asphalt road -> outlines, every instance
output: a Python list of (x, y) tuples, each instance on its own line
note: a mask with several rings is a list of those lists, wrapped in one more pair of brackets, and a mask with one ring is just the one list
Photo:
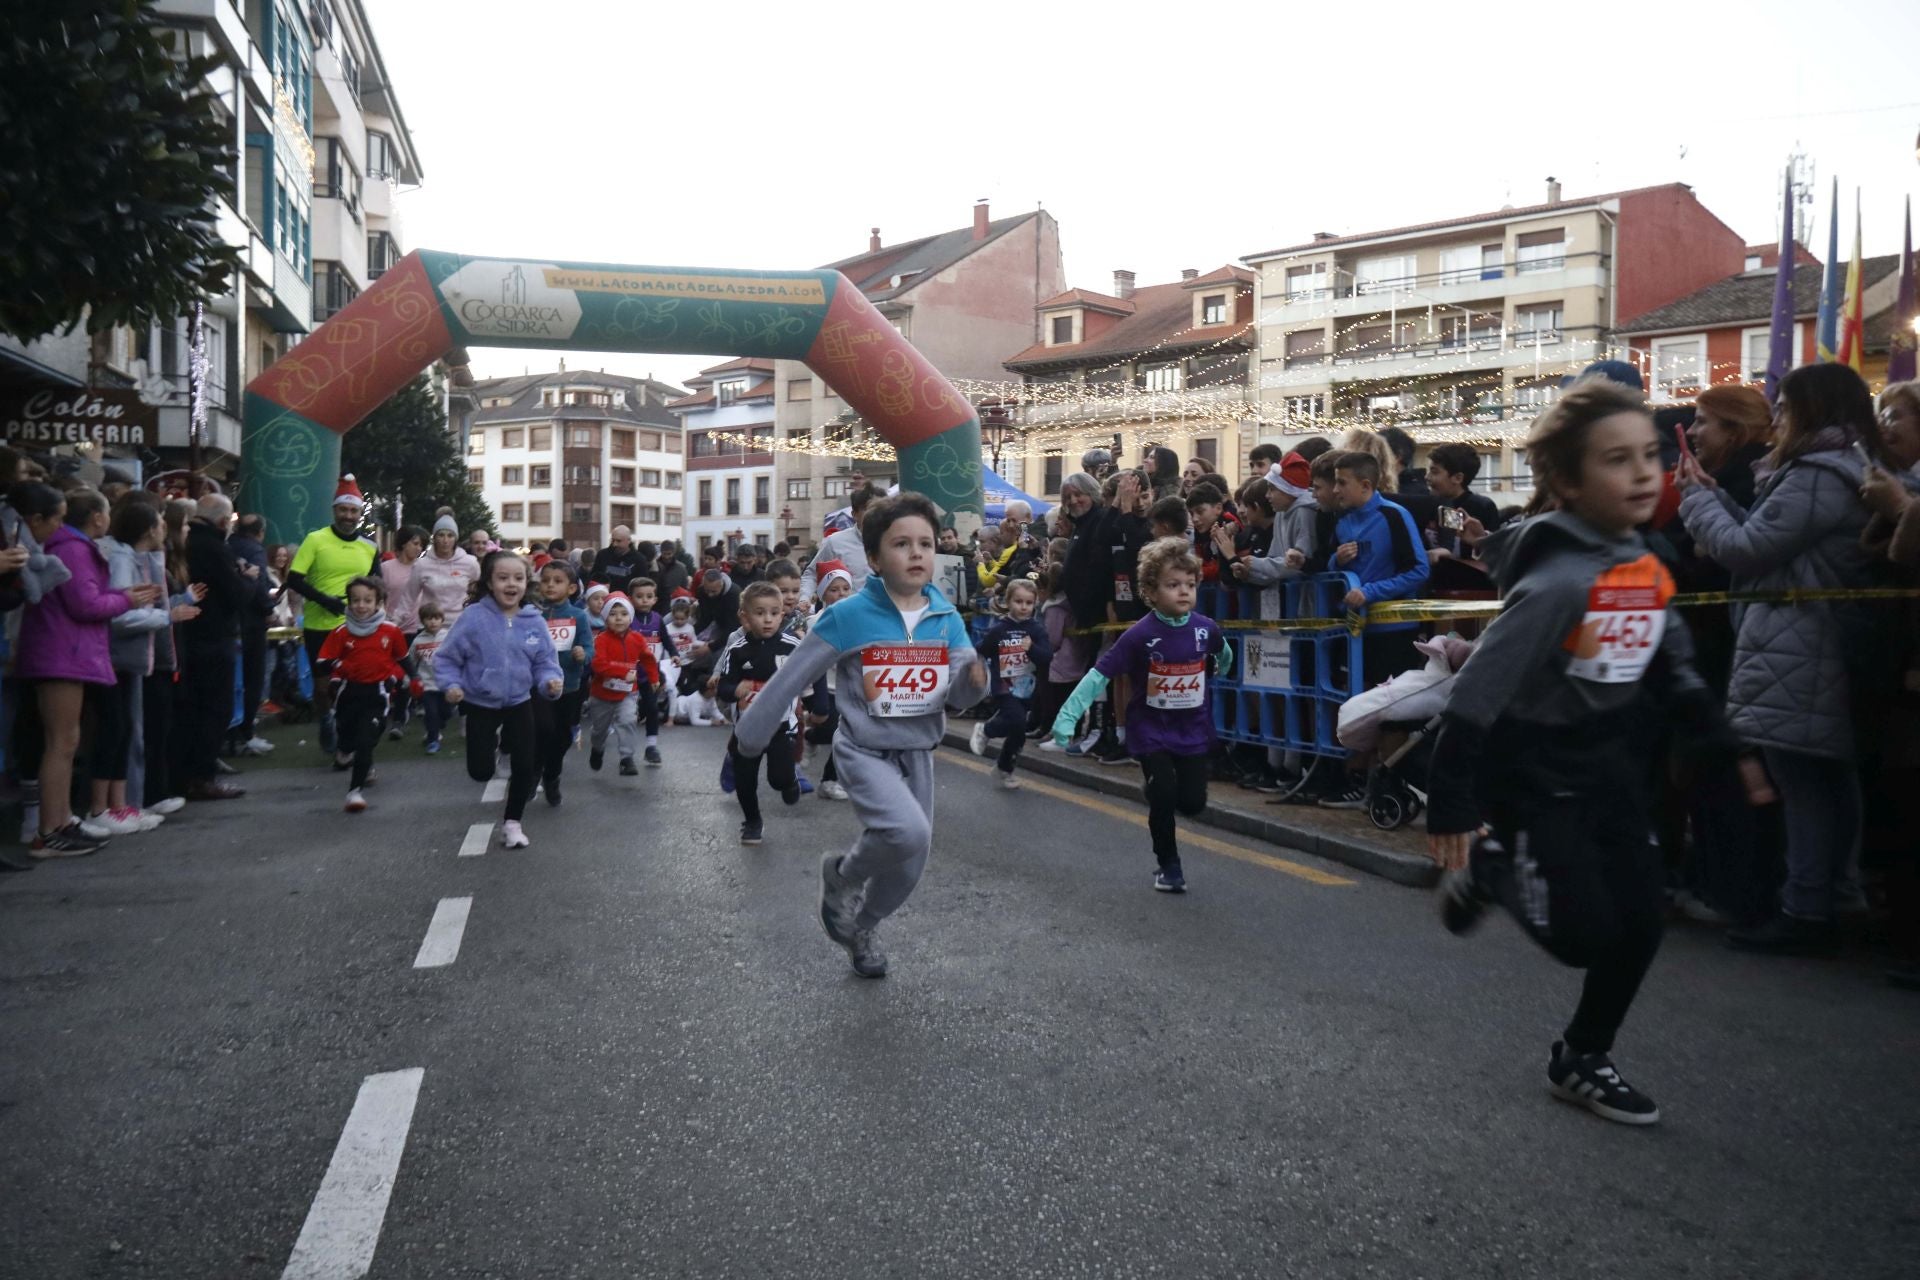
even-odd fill
[(1003, 795), (970, 756), (940, 755), (936, 853), (918, 895), (884, 930), (895, 971), (882, 983), (855, 979), (814, 918), (818, 855), (854, 832), (845, 804), (771, 805), (765, 846), (741, 848), (736, 807), (717, 787), (720, 731), (674, 730), (666, 767), (626, 780), (570, 762), (564, 807), (530, 809), (531, 850), (459, 855), (470, 828), (499, 816), (452, 759), (388, 745), (366, 816), (341, 814), (341, 779), (318, 769), (255, 770), (247, 800), (192, 808), (158, 832), (0, 882), (0, 1277), (351, 1275), (370, 1252), (372, 1277), (877, 1276), (1913, 1276), (1920, 1273), (1920, 1006), (1861, 967), (1738, 956), (1697, 931), (1671, 933), (1616, 1057), (1667, 1116), (1654, 1130), (1623, 1130), (1551, 1100), (1542, 1066), (1577, 983), (1500, 920), (1463, 942), (1440, 931), (1429, 895), (1205, 829), (1186, 848), (1189, 895), (1153, 894), (1143, 809), (1046, 784)]

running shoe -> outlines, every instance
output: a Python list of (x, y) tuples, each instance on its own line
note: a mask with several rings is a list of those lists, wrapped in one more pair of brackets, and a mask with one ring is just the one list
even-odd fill
[(1778, 911), (1769, 919), (1756, 927), (1730, 930), (1726, 936), (1727, 945), (1735, 949), (1774, 954), (1830, 955), (1837, 951), (1837, 938), (1831, 922), (1801, 919)]
[(1040, 742), (1037, 749), (1043, 752), (1056, 753), (1070, 750), (1070, 747), (1063, 746), (1054, 738), (1049, 736)]
[(146, 812), (167, 816), (178, 812), (185, 807), (186, 801), (184, 797), (179, 796), (165, 797), (147, 808)]
[(847, 948), (851, 965), (855, 973), (862, 978), (875, 979), (886, 977), (888, 970), (888, 960), (878, 941), (875, 929), (856, 929)]
[(740, 842), (744, 845), (756, 846), (763, 843), (763, 822), (754, 820), (743, 821), (740, 830)]
[(344, 808), (347, 813), (359, 813), (367, 810), (368, 804), (361, 790), (356, 788), (349, 791), (346, 796)]
[(848, 799), (847, 791), (837, 780), (825, 780), (817, 786), (816, 792), (822, 800), (844, 801)]
[(997, 771), (998, 785), (1005, 790), (1012, 790), (1021, 788), (1021, 782), (1014, 772), (1001, 772)]
[(80, 833), (91, 839), (103, 841), (118, 833), (111, 827), (94, 819), (74, 817), (71, 821), (71, 825), (76, 826)]
[(823, 927), (831, 940), (842, 947), (851, 947), (856, 930), (856, 920), (862, 894), (862, 884), (841, 872), (842, 855), (830, 852), (823, 856), (821, 864), (822, 887), (819, 906), (819, 912)]
[(636, 777), (639, 773), (638, 767), (632, 757), (621, 757), (618, 770), (619, 776), (626, 777)]
[(501, 827), (501, 837), (503, 846), (508, 849), (529, 847), (530, 842), (520, 822), (513, 820), (505, 820)]
[(1443, 925), (1449, 933), (1463, 937), (1476, 928), (1483, 918), (1486, 907), (1492, 900), (1480, 886), (1470, 867), (1447, 873), (1441, 885), (1440, 912)]
[(604, 749), (593, 749), (589, 755), (589, 768), (593, 771), (599, 771), (604, 765)]
[(1153, 884), (1154, 890), (1167, 893), (1184, 893), (1186, 889), (1183, 872), (1179, 863), (1175, 862), (1162, 867), (1155, 874)]
[(803, 791), (799, 779), (781, 790), (781, 796), (784, 803), (790, 806), (798, 803), (802, 797)]
[(370, 767), (363, 785), (369, 786), (374, 785), (378, 782), (378, 773), (376, 767)]
[(987, 724), (983, 721), (975, 724), (970, 734), (969, 745), (973, 755), (984, 757), (987, 753), (988, 745)]
[(558, 807), (562, 801), (560, 782), (559, 776), (544, 779), (541, 785), (547, 804), (551, 807)]
[(735, 771), (733, 754), (729, 751), (723, 758), (720, 768), (720, 787), (724, 793), (731, 794), (735, 791)]
[(1082, 739), (1069, 744), (1065, 749), (1066, 754), (1071, 757), (1082, 757), (1091, 753), (1101, 741), (1101, 734), (1099, 730), (1094, 730), (1085, 735)]
[(129, 835), (141, 832), (143, 828), (136, 812), (130, 817), (109, 810), (90, 815), (84, 820), (89, 834), (120, 835)]
[(657, 746), (648, 745), (644, 751), (644, 762), (649, 767), (659, 767), (664, 763), (661, 754)]
[(1095, 749), (1087, 756), (1099, 764), (1111, 766), (1132, 764), (1132, 758), (1118, 739), (1109, 738), (1096, 745)]
[(258, 757), (270, 754), (274, 749), (274, 744), (267, 740), (256, 735), (240, 744), (239, 753), (246, 756)]
[(115, 818), (136, 823), (138, 832), (153, 831), (165, 822), (165, 815), (150, 812), (128, 806), (109, 811)]
[(1317, 802), (1320, 807), (1331, 809), (1356, 810), (1364, 808), (1367, 802), (1367, 792), (1363, 781), (1351, 779), (1337, 785), (1336, 789), (1320, 797)]
[(796, 785), (801, 795), (812, 794), (814, 790), (814, 786), (804, 774), (796, 773)]
[(425, 743), (424, 749), (426, 754), (431, 755), (438, 754), (441, 749), (441, 742), (438, 740), (432, 740)]
[(1605, 1053), (1575, 1054), (1562, 1042), (1555, 1042), (1547, 1069), (1552, 1091), (1556, 1097), (1589, 1110), (1605, 1119), (1628, 1125), (1652, 1125), (1660, 1119), (1659, 1109), (1653, 1101), (1624, 1081)]
[(351, 768), (353, 763), (353, 754), (335, 751), (331, 769), (336, 772), (345, 771)]
[(77, 822), (71, 822), (55, 832), (37, 832), (29, 855), (40, 860), (85, 856), (99, 851), (108, 841), (85, 835)]

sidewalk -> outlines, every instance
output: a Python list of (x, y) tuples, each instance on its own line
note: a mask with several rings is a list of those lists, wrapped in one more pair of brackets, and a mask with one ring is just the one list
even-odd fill
[[(1379, 830), (1362, 812), (1270, 803), (1271, 797), (1230, 785), (1210, 784), (1208, 805), (1197, 821), (1259, 841), (1314, 855), (1408, 886), (1424, 888), (1438, 882), (1439, 870), (1427, 855), (1423, 821), (1419, 820), (1392, 832)], [(1020, 756), (1020, 769), (1117, 797), (1140, 800), (1141, 776), (1137, 764), (1102, 766), (1040, 750), (1034, 742)], [(973, 721), (951, 720), (944, 745), (969, 754), (968, 739)]]

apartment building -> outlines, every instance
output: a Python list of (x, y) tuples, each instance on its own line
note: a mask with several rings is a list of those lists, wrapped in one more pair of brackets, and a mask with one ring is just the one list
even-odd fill
[(1545, 203), (1350, 235), (1316, 234), (1311, 241), (1244, 257), (1255, 272), (1259, 335), (1257, 380), (1263, 433), (1276, 438), (1300, 437), (1362, 422), (1407, 424), (1425, 444), (1451, 439), (1502, 440), (1508, 452), (1497, 475), (1517, 476), (1512, 423), (1525, 420), (1556, 396), (1563, 376), (1615, 351), (1619, 327), (1743, 268), (1746, 242), (1678, 183), (1569, 199), (1550, 178)]
[(773, 445), (776, 361), (742, 357), (711, 366), (689, 380), (689, 392), (667, 406), (681, 421), (686, 441), (685, 540), (690, 549), (718, 544), (731, 549), (743, 543), (766, 546), (787, 539), (785, 528), (793, 522), (791, 507), (775, 504), (776, 462)]
[[(843, 273), (941, 373), (969, 392), (968, 383), (1001, 384), (1006, 355), (1038, 340), (1036, 304), (1066, 289), (1057, 222), (1043, 210), (993, 220), (985, 200), (974, 205), (969, 226), (887, 245), (874, 227), (865, 252), (826, 265)], [(780, 446), (774, 454), (777, 506), (782, 539), (804, 546), (818, 541), (826, 514), (846, 505), (857, 474), (883, 487), (898, 480), (893, 454), (823, 381), (799, 361), (781, 360), (773, 370), (773, 426)]]
[(680, 388), (659, 382), (600, 372), (568, 371), (563, 360), (555, 373), (478, 380), (460, 389), (463, 408), (469, 481), (492, 507), (504, 543), (518, 545), (559, 536), (578, 547), (595, 548), (609, 544), (612, 527), (627, 526), (637, 540), (656, 541), (681, 538), (683, 451), (680, 424), (668, 405), (684, 394)]
[(1004, 367), (1023, 381), (1026, 391), (1011, 414), (988, 413), (984, 427), (989, 458), (1009, 481), (1035, 495), (1056, 498), (1064, 475), (1079, 469), (1079, 459), (1089, 447), (1114, 449), (1123, 465), (1135, 465), (1154, 444), (1170, 446), (1183, 457), (1201, 457), (1236, 482), (1244, 465), (1243, 435), (1258, 410), (1249, 373), (1257, 340), (1254, 322), (1255, 273), (1229, 264), (1208, 273), (1186, 269), (1178, 281), (1137, 287), (1133, 271), (1116, 270), (1111, 294), (1077, 287), (1043, 300), (1036, 308), (1041, 338), (1004, 361)]
[(347, 305), (405, 253), (395, 198), (401, 188), (420, 185), (424, 174), (361, 0), (308, 0), (314, 42), (313, 321), (319, 324)]

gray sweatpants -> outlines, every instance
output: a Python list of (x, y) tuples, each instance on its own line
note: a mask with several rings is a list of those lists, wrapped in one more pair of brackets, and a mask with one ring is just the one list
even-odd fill
[(591, 695), (587, 697), (583, 718), (588, 730), (590, 751), (603, 751), (611, 728), (614, 733), (620, 759), (633, 759), (639, 746), (637, 698), (631, 693), (619, 702), (612, 702)]
[(933, 790), (931, 752), (926, 750), (873, 751), (854, 744), (844, 732), (836, 736), (832, 750), (836, 771), (863, 830), (842, 865), (843, 874), (866, 884), (865, 900), (855, 923), (862, 928), (872, 928), (902, 906), (915, 888), (926, 866), (932, 839)]

